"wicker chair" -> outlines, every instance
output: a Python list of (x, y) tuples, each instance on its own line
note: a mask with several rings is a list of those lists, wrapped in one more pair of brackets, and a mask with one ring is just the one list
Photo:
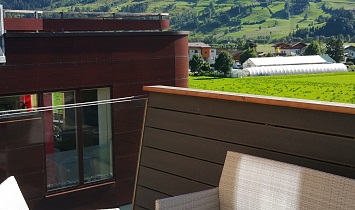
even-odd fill
[(274, 210), (283, 209), (344, 209), (355, 210), (355, 180), (319, 171), (299, 166), (263, 158), (228, 151), (220, 180), (219, 187), (204, 191), (193, 193), (162, 199), (156, 201), (156, 210), (174, 210), (191, 209), (206, 210), (261, 209), (267, 209)]

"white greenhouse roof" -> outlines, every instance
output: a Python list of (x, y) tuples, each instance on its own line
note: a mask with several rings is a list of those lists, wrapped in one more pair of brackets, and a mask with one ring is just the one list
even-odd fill
[(242, 70), (249, 76), (264, 76), (275, 75), (296, 74), (313, 74), (317, 73), (338, 72), (346, 72), (347, 68), (344, 64), (340, 63), (335, 63), (333, 64), (320, 64), (298, 65), (292, 65), (278, 66), (256, 67), (249, 68)]
[(298, 56), (278, 57), (269, 57), (253, 58), (249, 58), (252, 63), (257, 66), (267, 66), (286, 65), (291, 65), (310, 64), (317, 64), (326, 63), (330, 62), (328, 61), (321, 56), (317, 55), (313, 55), (309, 56)]

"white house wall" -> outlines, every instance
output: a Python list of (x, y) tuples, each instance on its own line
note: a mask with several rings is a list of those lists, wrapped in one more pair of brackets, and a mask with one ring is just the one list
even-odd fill
[(210, 49), (210, 56), (208, 60), (208, 61), (210, 64), (215, 63), (215, 60), (217, 57), (216, 49)]
[[(198, 54), (202, 55), (202, 52), (201, 48), (193, 47), (189, 47), (188, 56), (189, 54), (189, 60), (191, 60), (194, 54)], [(210, 49), (210, 56), (207, 60), (207, 62), (211, 64), (216, 62), (215, 61), (215, 60), (217, 57), (216, 49)]]
[(201, 48), (189, 48), (189, 53), (188, 51), (189, 59), (190, 60), (191, 60), (194, 54), (200, 54), (201, 56)]

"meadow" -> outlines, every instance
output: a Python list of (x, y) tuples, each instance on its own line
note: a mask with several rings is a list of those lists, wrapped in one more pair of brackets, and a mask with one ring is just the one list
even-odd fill
[(322, 101), (348, 103), (355, 104), (355, 72), (349, 72), (347, 73), (310, 74), (304, 75), (294, 75), (272, 76), (255, 77), (233, 78), (202, 77), (190, 76), (189, 79), (189, 88), (221, 91), (261, 95), (293, 98), (315, 100)]

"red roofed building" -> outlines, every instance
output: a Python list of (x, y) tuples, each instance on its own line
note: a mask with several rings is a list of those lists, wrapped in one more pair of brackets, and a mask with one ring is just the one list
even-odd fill
[(273, 45), (273, 46), (275, 49), (275, 54), (283, 56), (289, 56), (298, 55), (302, 54), (305, 49), (307, 45), (305, 43), (299, 42), (283, 42)]

